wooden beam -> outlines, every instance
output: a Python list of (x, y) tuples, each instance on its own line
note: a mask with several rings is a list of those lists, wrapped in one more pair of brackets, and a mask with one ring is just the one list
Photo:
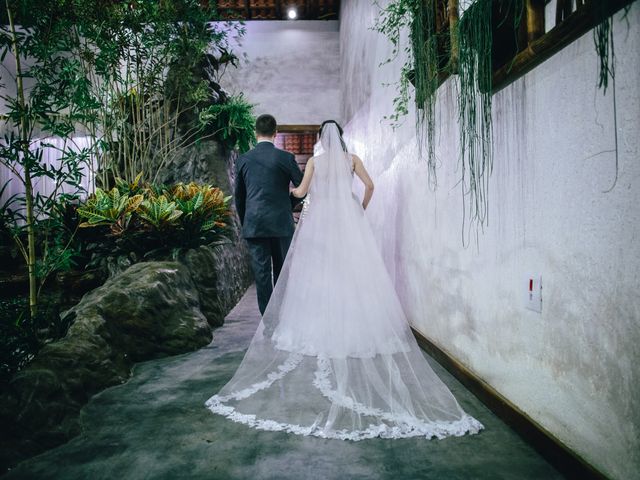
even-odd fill
[(447, 352), (412, 327), (413, 333), (420, 347), (446, 369), (497, 416), (507, 424), (559, 471), (564, 474), (567, 478), (585, 480), (607, 480), (606, 476), (586, 461), (491, 386)]
[(493, 93), (497, 92), (540, 64), (596, 26), (598, 22), (598, 16), (593, 14), (593, 8), (602, 8), (604, 17), (611, 16), (621, 9), (635, 1), (636, 0), (610, 0), (603, 2), (601, 7), (593, 4), (601, 0), (589, 0), (585, 5), (574, 12), (565, 20), (541, 37), (529, 44), (527, 48), (515, 56), (513, 60), (493, 73)]
[(278, 125), (277, 128), (278, 133), (316, 133), (320, 130), (320, 125), (308, 125), (287, 124), (283, 125)]

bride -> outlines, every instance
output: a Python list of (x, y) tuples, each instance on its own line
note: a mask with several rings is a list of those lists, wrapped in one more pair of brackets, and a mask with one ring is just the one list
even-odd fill
[[(281, 273), (261, 322), (241, 364), (233, 377), (218, 393), (207, 400), (206, 405), (212, 412), (258, 429), (355, 441), (374, 437), (397, 438), (420, 436), (441, 438), (479, 432), (484, 426), (463, 411), (452, 394), (427, 363), (412, 334), (364, 213), (373, 191), (373, 185), (360, 159), (348, 153), (338, 123), (326, 121), (320, 131), (320, 152), (308, 162), (302, 183), (292, 193), (299, 198), (308, 194), (299, 223)], [(362, 205), (351, 191), (354, 173), (365, 185), (366, 191)]]

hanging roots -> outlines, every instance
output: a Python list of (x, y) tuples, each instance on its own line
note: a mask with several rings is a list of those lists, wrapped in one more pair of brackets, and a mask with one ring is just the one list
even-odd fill
[(437, 184), (435, 146), (435, 102), (438, 85), (438, 72), (439, 62), (437, 49), (438, 45), (435, 26), (435, 17), (436, 11), (434, 2), (418, 1), (414, 8), (410, 32), (413, 56), (416, 115), (416, 129), (419, 154), (422, 159), (426, 147), (429, 183), (434, 189)]
[(463, 202), (463, 243), (465, 243), (465, 232), (473, 225), (482, 228), (488, 221), (488, 200), (489, 180), (492, 169), (492, 120), (491, 116), (492, 94), (492, 6), (490, 0), (477, 0), (465, 11), (459, 22), (459, 33), (460, 43), (458, 72), (460, 89), (458, 98), (460, 142), (462, 169), (461, 187), (465, 198)]
[[(463, 244), (467, 245), (473, 225), (478, 233), (489, 222), (489, 179), (493, 168), (492, 149), (492, 42), (492, 0), (465, 0), (466, 9), (454, 28), (451, 37), (456, 39), (457, 46), (448, 44), (437, 31), (437, 11), (445, 11), (446, 0), (391, 0), (381, 13), (374, 28), (388, 37), (394, 45), (394, 56), (400, 52), (400, 32), (404, 27), (409, 29), (411, 44), (406, 48), (407, 60), (402, 68), (398, 98), (394, 99), (395, 113), (391, 118), (398, 124), (399, 119), (408, 113), (410, 83), (415, 86), (416, 130), (420, 158), (426, 153), (430, 186), (436, 187), (435, 120), (435, 101), (439, 84), (438, 75), (441, 70), (450, 68), (452, 73), (458, 73), (459, 91), (457, 100), (460, 141), (461, 185), (463, 196)], [(606, 92), (611, 79), (613, 90), (616, 161), (616, 177), (611, 188), (616, 184), (618, 172), (618, 149), (615, 86), (615, 60), (612, 18), (605, 16), (605, 2), (593, 1), (593, 7), (599, 21), (593, 32), (595, 45), (599, 60), (598, 86)], [(526, 0), (499, 0), (499, 10), (505, 14), (505, 19), (513, 17), (515, 35), (524, 16)], [(445, 67), (439, 55), (449, 55), (451, 62)]]
[(598, 87), (603, 89), (605, 94), (609, 83), (609, 78), (614, 79), (615, 75), (615, 57), (613, 35), (612, 17), (604, 17), (603, 6), (598, 2), (594, 2), (595, 15), (600, 21), (593, 31), (594, 42), (599, 61), (598, 78)]
[[(607, 193), (613, 190), (617, 183), (619, 171), (619, 153), (618, 134), (617, 115), (615, 65), (615, 55), (613, 29), (613, 20), (611, 16), (605, 16), (604, 5), (599, 2), (594, 2), (594, 13), (598, 22), (593, 31), (593, 35), (595, 47), (599, 62), (598, 75), (598, 88), (601, 88), (605, 95), (611, 79), (613, 93), (612, 98), (613, 103), (614, 125), (615, 176), (611, 186), (602, 193)], [(631, 5), (625, 7), (625, 12), (623, 18), (626, 18)]]

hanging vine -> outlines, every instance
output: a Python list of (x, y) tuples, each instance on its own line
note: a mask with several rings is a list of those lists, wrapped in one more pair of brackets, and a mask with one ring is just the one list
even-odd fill
[[(598, 78), (598, 88), (602, 89), (605, 96), (611, 78), (613, 94), (614, 134), (615, 174), (612, 184), (604, 193), (612, 191), (617, 183), (619, 168), (619, 156), (617, 128), (617, 110), (615, 80), (615, 56), (613, 32), (613, 23), (611, 17), (606, 17), (593, 29), (594, 42), (599, 61)], [(602, 18), (602, 7), (596, 7), (596, 15)]]
[[(413, 97), (416, 107), (416, 131), (420, 157), (427, 159), (430, 186), (436, 186), (435, 118), (436, 98), (440, 80), (450, 74), (458, 74), (458, 90), (457, 101), (460, 142), (461, 186), (464, 199), (462, 236), (464, 245), (468, 245), (472, 227), (476, 226), (476, 234), (489, 222), (489, 180), (493, 168), (492, 145), (492, 93), (493, 61), (492, 56), (494, 27), (512, 19), (517, 52), (518, 30), (525, 17), (526, 0), (461, 0), (460, 5), (457, 0), (391, 0), (380, 11), (374, 29), (388, 37), (394, 46), (391, 61), (398, 56), (401, 50), (403, 30), (409, 32), (409, 41), (404, 50), (406, 54), (398, 86), (398, 94), (394, 101), (395, 113), (389, 117), (396, 127), (408, 112), (412, 84), (414, 88)], [(594, 41), (599, 61), (598, 85), (606, 93), (610, 80), (613, 88), (616, 158), (616, 177), (609, 191), (616, 185), (618, 172), (618, 149), (615, 86), (615, 57), (611, 16), (606, 14), (605, 2), (592, 2), (597, 21), (594, 31)], [(438, 14), (443, 12), (448, 16), (448, 30), (445, 35), (438, 27)], [(496, 11), (501, 18), (492, 18)], [(630, 4), (624, 8), (628, 12)]]
[[(491, 122), (492, 33), (491, 0), (480, 0), (472, 4), (458, 22), (458, 0), (393, 0), (382, 11), (374, 28), (388, 37), (394, 46), (393, 57), (397, 56), (400, 51), (402, 28), (408, 28), (410, 44), (405, 48), (406, 59), (399, 84), (398, 96), (394, 100), (395, 112), (392, 118), (396, 125), (408, 111), (408, 103), (411, 97), (409, 90), (412, 83), (415, 89), (413, 97), (416, 107), (416, 129), (420, 158), (426, 157), (431, 187), (437, 185), (435, 144), (436, 128), (435, 115), (436, 97), (441, 78), (457, 72), (459, 76), (458, 112), (462, 170), (461, 186), (464, 198), (463, 242), (471, 225), (476, 224), (482, 227), (488, 219), (488, 182), (492, 167), (491, 154), (492, 133)], [(448, 29), (439, 32), (436, 24), (438, 11), (447, 13)], [(525, 0), (508, 0), (522, 5)]]
[(609, 78), (614, 82), (615, 76), (615, 59), (612, 18), (605, 16), (603, 5), (597, 2), (594, 8), (594, 13), (599, 22), (593, 30), (594, 45), (599, 59), (598, 72), (598, 87), (603, 89), (605, 95), (609, 84)]
[[(394, 128), (400, 125), (408, 110), (412, 88), (414, 92), (413, 99), (416, 109), (416, 128), (420, 158), (424, 157), (426, 151), (430, 185), (435, 187), (437, 183), (436, 176), (435, 133), (435, 100), (439, 82), (442, 60), (439, 56), (438, 47), (441, 35), (436, 32), (436, 3), (422, 0), (402, 0), (389, 3), (381, 12), (375, 24), (374, 29), (385, 35), (392, 42), (393, 48), (391, 57), (385, 61), (383, 65), (392, 61), (398, 56), (401, 50), (401, 32), (406, 28), (409, 33), (409, 43), (404, 47), (405, 61), (401, 69), (400, 79), (396, 84), (399, 93), (394, 99), (394, 113), (385, 119), (391, 120)], [(441, 2), (448, 0), (435, 0)]]
[(439, 85), (438, 78), (438, 67), (437, 36), (435, 32), (435, 5), (419, 1), (414, 5), (413, 18), (411, 25), (410, 34), (413, 56), (412, 82), (415, 87), (414, 99), (416, 108), (416, 129), (418, 142), (419, 154), (422, 158), (426, 147), (429, 183), (433, 187), (437, 186), (435, 146), (435, 107), (436, 93)]
[(465, 200), (463, 204), (463, 223), (462, 236), (464, 245), (466, 238), (466, 233), (470, 233), (470, 228), (474, 223), (481, 229), (488, 221), (489, 181), (493, 166), (492, 151), (492, 30), (491, 22), (492, 8), (492, 0), (479, 0), (470, 6), (459, 21), (459, 55), (458, 68), (459, 84), (458, 103), (460, 146), (460, 157), (462, 165), (461, 187)]
[(384, 120), (390, 120), (394, 128), (400, 125), (403, 119), (408, 113), (408, 107), (409, 103), (413, 64), (413, 50), (412, 45), (402, 45), (401, 38), (402, 31), (412, 27), (415, 10), (420, 0), (394, 0), (386, 8), (382, 9), (379, 4), (375, 3), (381, 9), (380, 14), (375, 23), (373, 29), (385, 35), (392, 45), (392, 51), (390, 57), (380, 64), (380, 67), (390, 63), (398, 57), (402, 49), (405, 55), (406, 59), (401, 69), (399, 80), (394, 84), (398, 91), (393, 101), (394, 111), (390, 116), (385, 116)]
[[(619, 165), (619, 152), (618, 135), (617, 112), (616, 89), (615, 62), (614, 38), (612, 17), (606, 15), (603, 4), (599, 2), (595, 2), (594, 9), (594, 14), (596, 18), (597, 24), (593, 31), (594, 44), (599, 59), (598, 72), (598, 88), (602, 89), (605, 96), (611, 80), (614, 123), (614, 142), (615, 164), (615, 175), (611, 186), (602, 193), (608, 193), (614, 189), (618, 181)], [(623, 19), (627, 19), (627, 15), (632, 5), (627, 5), (624, 9)]]

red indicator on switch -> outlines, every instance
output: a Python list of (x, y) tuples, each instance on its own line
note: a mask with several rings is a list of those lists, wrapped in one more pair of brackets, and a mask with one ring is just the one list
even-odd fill
[(533, 279), (530, 279), (529, 282), (529, 291), (532, 292), (533, 290)]

